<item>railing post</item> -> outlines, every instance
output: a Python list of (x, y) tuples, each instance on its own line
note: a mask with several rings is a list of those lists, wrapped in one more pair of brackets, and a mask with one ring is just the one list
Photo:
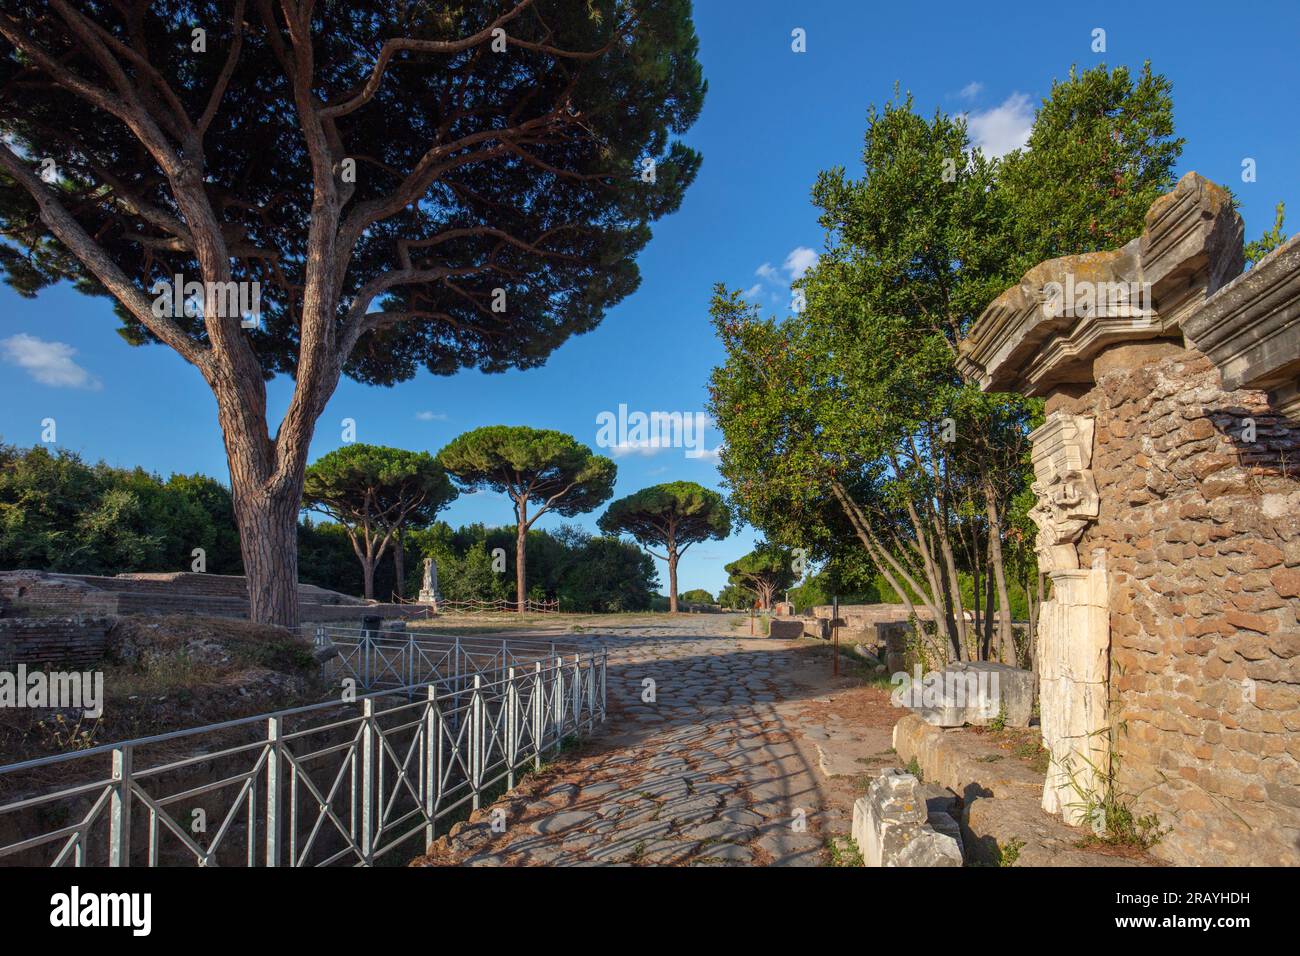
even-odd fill
[(362, 715), (361, 764), (361, 797), (360, 848), (362, 858), (366, 865), (373, 863), (374, 779), (374, 764), (375, 750), (373, 716), (373, 698), (367, 698), (362, 701), (363, 706)]
[[(405, 683), (408, 688), (413, 688), (415, 684), (415, 666), (416, 648), (414, 634), (408, 634), (407, 654), (408, 660), (407, 674)], [(413, 700), (414, 690), (410, 689), (407, 693), (407, 700)]]
[(532, 698), (532, 732), (534, 755), (534, 770), (540, 770), (544, 735), (544, 701), (545, 693), (542, 678), (542, 666), (540, 661), (534, 661), (534, 676)]
[(427, 699), (424, 724), (425, 743), (424, 752), (425, 771), (424, 788), (426, 822), (426, 850), (431, 846), (435, 836), (435, 815), (439, 801), (437, 791), (441, 778), (438, 756), (440, 752), (441, 732), (439, 728), (436, 687), (430, 683), (427, 687)]
[(507, 788), (513, 790), (515, 786), (515, 767), (517, 759), (517, 709), (518, 699), (515, 668), (511, 666), (507, 670), (506, 707), (505, 723), (506, 727), (507, 775)]
[(579, 654), (574, 654), (573, 659), (573, 680), (572, 691), (573, 695), (572, 706), (575, 733), (580, 733), (581, 725), (582, 679)]
[(484, 735), (481, 688), (481, 677), (476, 673), (473, 678), (473, 688), (471, 702), (470, 726), (469, 730), (470, 738), (472, 805), (473, 810), (480, 809), (480, 793), (483, 771), (483, 739)]
[[(452, 679), (451, 688), (453, 701), (459, 703), (462, 693), (460, 658), (460, 637), (456, 636), (451, 653), (452, 661)], [(452, 720), (453, 732), (458, 732), (463, 718), (458, 707), (453, 707)]]
[(267, 746), (267, 799), (266, 822), (266, 866), (278, 868), (281, 864), (281, 849), (282, 843), (281, 822), (283, 791), (282, 740), (282, 717), (275, 716), (268, 719)]
[(132, 803), (131, 786), (133, 748), (129, 745), (114, 749), (112, 753), (112, 767), (113, 791), (110, 810), (110, 853), (109, 866), (114, 867), (126, 867), (130, 865), (130, 832)]
[(369, 630), (364, 630), (363, 635), (364, 657), (363, 690), (367, 691), (371, 688), (373, 677), (372, 673), (374, 665), (374, 643)]
[(553, 661), (554, 676), (553, 699), (552, 711), (555, 734), (555, 748), (558, 752), (562, 742), (563, 733), (564, 715), (566, 707), (564, 686), (563, 661), (561, 657), (555, 657)]
[(595, 702), (596, 694), (596, 657), (593, 653), (588, 660), (587, 691), (587, 702), (588, 720), (594, 730), (596, 710)]
[(600, 654), (600, 666), (599, 670), (600, 688), (600, 719), (602, 723), (605, 721), (607, 710), (607, 649), (602, 647)]

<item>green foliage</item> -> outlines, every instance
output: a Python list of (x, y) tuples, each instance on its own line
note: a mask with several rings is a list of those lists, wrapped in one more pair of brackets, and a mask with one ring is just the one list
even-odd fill
[(692, 544), (706, 540), (720, 540), (730, 535), (731, 525), (730, 513), (721, 495), (694, 482), (680, 481), (649, 487), (612, 503), (598, 521), (600, 529), (609, 535), (627, 533), (649, 550), (652, 544), (663, 548), (663, 553), (649, 552), (669, 563), (669, 609), (677, 610), (677, 565), (681, 556)]
[(723, 609), (738, 610), (746, 610), (753, 607), (756, 599), (752, 591), (745, 587), (738, 584), (729, 583), (719, 592), (718, 603)]
[[(298, 535), (299, 579), (303, 583), (358, 596), (362, 595), (364, 587), (362, 572), (345, 527), (331, 522), (315, 522), (308, 516), (299, 524)], [(375, 593), (387, 596), (393, 589), (391, 565), (385, 563), (376, 568)]]
[[(572, 526), (562, 526), (554, 532), (534, 530), (528, 533), (525, 553), (531, 579), (530, 597), (559, 600), (564, 611), (587, 612), (646, 610), (658, 585), (653, 561), (632, 544), (612, 538), (595, 536)], [(406, 589), (409, 594), (418, 588), (423, 557), (433, 557), (437, 565), (440, 591), (445, 599), (455, 601), (491, 601), (510, 597), (514, 568), (514, 527), (488, 528), (478, 523), (454, 529), (441, 521), (427, 528), (410, 531), (406, 539), (408, 574)], [(303, 550), (300, 560), (305, 581), (358, 594), (361, 580), (345, 536), (337, 526), (322, 525), (301, 530), (302, 541), (317, 541), (332, 536), (332, 552)], [(391, 584), (391, 565), (384, 564), (376, 575), (376, 593), (387, 594)], [(499, 547), (506, 553), (503, 571), (494, 571), (492, 551)], [(330, 573), (339, 575), (335, 584), (325, 578)]]
[(305, 507), (325, 514), (345, 528), (362, 567), (365, 597), (374, 597), (373, 578), (376, 563), (381, 560), (396, 535), (404, 535), (406, 527), (426, 525), (458, 495), (443, 469), (429, 453), (356, 443), (343, 446), (322, 456), (306, 470), (303, 498)]
[[(888, 587), (864, 560), (860, 552), (850, 552), (838, 560), (828, 563), (822, 570), (808, 577), (797, 587), (789, 588), (789, 598), (800, 611), (820, 605), (829, 605), (837, 596), (842, 604), (867, 604), (898, 599), (893, 596), (885, 597)], [(846, 569), (845, 565), (857, 565)]]
[(793, 569), (793, 556), (790, 550), (764, 542), (749, 553), (725, 566), (730, 584), (746, 590), (758, 599), (760, 608), (769, 608), (778, 593), (790, 587), (797, 577)]
[(571, 532), (565, 540), (570, 554), (559, 580), (557, 592), (563, 610), (602, 612), (639, 611), (649, 610), (658, 584), (657, 575), (653, 560), (637, 548), (614, 537), (594, 536)]
[(1121, 759), (1111, 742), (1105, 767), (1099, 767), (1085, 756), (1079, 755), (1082, 768), (1068, 756), (1060, 765), (1067, 778), (1067, 785), (1077, 799), (1068, 805), (1077, 811), (1093, 832), (1093, 836), (1084, 841), (1131, 847), (1146, 850), (1160, 842), (1170, 829), (1161, 825), (1156, 814), (1139, 815), (1135, 809), (1136, 797), (1122, 789), (1119, 783)]
[[(1032, 535), (1021, 503), (1030, 482), (1027, 434), (1041, 418), (1041, 403), (1016, 396), (983, 394), (956, 371), (957, 345), (993, 298), (1030, 266), (1048, 257), (1119, 246), (1140, 232), (1148, 205), (1169, 187), (1182, 140), (1174, 139), (1168, 81), (1144, 68), (1138, 77), (1102, 66), (1057, 83), (1039, 110), (1029, 147), (997, 161), (972, 148), (964, 120), (937, 112), (928, 118), (915, 112), (911, 96), (869, 110), (860, 179), (837, 167), (820, 174), (812, 191), (829, 242), (818, 264), (797, 283), (806, 303), (800, 314), (767, 319), (739, 293), (716, 286), (710, 312), (727, 357), (711, 376), (709, 408), (725, 436), (720, 468), (738, 516), (781, 545), (807, 548), (810, 559), (864, 586), (874, 579), (883, 600), (906, 597), (934, 611), (939, 631), (955, 646), (962, 628), (959, 610), (974, 603), (974, 578), (1003, 568), (1007, 594), (995, 593), (995, 603), (1013, 610), (1031, 577)], [(827, 596), (821, 582), (805, 596)]]
[(1006, 204), (1006, 233), (1011, 251), (1003, 279), (1008, 284), (1038, 262), (1059, 256), (1117, 248), (1139, 234), (1151, 203), (1174, 185), (1173, 171), (1185, 141), (1175, 137), (1170, 82), (1163, 76), (1152, 72), (1148, 61), (1135, 78), (1125, 66), (1111, 70), (1102, 64), (1081, 73), (1072, 68), (1066, 80), (1054, 82), (1050, 95), (1040, 104), (1027, 147), (1004, 158), (997, 182)]
[(195, 547), (204, 549), (209, 573), (239, 573), (242, 567), (229, 490), (208, 477), (174, 475), (165, 481), (141, 469), (118, 469), (101, 462), (90, 466), (73, 452), (36, 447), (25, 449), (0, 444), (0, 569), (29, 568), (67, 573), (110, 574), (132, 571), (190, 571)]
[(649, 487), (612, 503), (598, 521), (600, 529), (608, 534), (628, 533), (643, 546), (674, 547), (679, 556), (691, 544), (706, 540), (722, 540), (731, 532), (730, 514), (721, 495), (694, 482), (678, 481)]
[[(611, 496), (618, 468), (612, 460), (595, 454), (568, 434), (520, 426), (487, 426), (461, 435), (442, 449), (437, 460), (467, 489), (487, 489), (506, 494), (514, 504), (517, 538), (524, 536), (541, 515), (551, 511), (567, 517), (592, 510)], [(516, 599), (522, 611), (527, 593), (526, 553), (517, 569)], [(529, 504), (536, 506), (530, 514)]]
[[(0, 81), (28, 75), (36, 84), (3, 111), (0, 129), (19, 156), (58, 158), (62, 179), (54, 191), (137, 288), (148, 288), (157, 276), (202, 276), (191, 233), (170, 218), (187, 205), (161, 156), (179, 155), (198, 172), (231, 251), (234, 280), (262, 283), (264, 328), (243, 339), (266, 374), (298, 371), (306, 281), (321, 252), (308, 247), (324, 212), (312, 199), (335, 202), (355, 218), (329, 228), (324, 254), (345, 264), (337, 277), (341, 304), (381, 276), (389, 277), (385, 312), (407, 317), (364, 334), (343, 367), (357, 381), (388, 384), (409, 379), (423, 366), (438, 375), (476, 366), (490, 371), (537, 366), (569, 336), (587, 331), (640, 283), (634, 257), (650, 241), (650, 222), (677, 209), (702, 160), (676, 139), (699, 115), (705, 90), (688, 0), (630, 6), (619, 0), (554, 0), (509, 20), (510, 54), (492, 55), (484, 44), (455, 45), (485, 31), (502, 10), (497, 4), (400, 4), (374, 0), (314, 4), (302, 25), (288, 32), (278, 14), (273, 29), (254, 11), (236, 21), (227, 2), (163, 0), (128, 8), (102, 3), (90, 15), (106, 38), (133, 37), (130, 56), (109, 45), (101, 53), (41, 3), (14, 4), (15, 32), (117, 104), (122, 96), (103, 63), (111, 57), (148, 111), (147, 128), (162, 130), (145, 150), (128, 123), (50, 78), (34, 60), (0, 39)], [(0, 271), (20, 293), (29, 295), (64, 278), (88, 294), (105, 295), (105, 287), (50, 234), (26, 189), (0, 174)], [(447, 52), (405, 51), (392, 59), (370, 101), (326, 119), (305, 120), (285, 64), (309, 50), (313, 110), (342, 106), (364, 88), (384, 41), (401, 37), (449, 43)], [(362, 152), (354, 182), (329, 181), (329, 166), (345, 145)], [(119, 307), (123, 336), (134, 345), (156, 340), (136, 316)], [(177, 322), (195, 342), (210, 344), (201, 318), (181, 317)], [(225, 91), (204, 134), (194, 132), (215, 90)], [(190, 30), (198, 22), (206, 29), (207, 56), (192, 52)], [(327, 140), (325, 183), (307, 147)], [(653, 186), (635, 176), (644, 157), (657, 164)], [(507, 292), (508, 312), (488, 307), (497, 288)], [(428, 167), (435, 147), (461, 159)], [(432, 276), (390, 281), (413, 267)], [(409, 182), (415, 195), (392, 201)]]
[(711, 593), (704, 589), (697, 588), (684, 591), (679, 597), (682, 602), (690, 604), (696, 604), (711, 605), (717, 603)]
[(426, 524), (458, 495), (443, 469), (429, 453), (355, 443), (343, 446), (324, 455), (307, 469), (304, 488), (304, 503), (306, 507), (323, 512), (338, 522), (348, 525), (366, 524), (385, 529)]
[(1287, 237), (1283, 230), (1284, 225), (1285, 203), (1279, 200), (1275, 209), (1275, 221), (1272, 229), (1263, 233), (1261, 237), (1245, 245), (1245, 258), (1248, 264), (1252, 265), (1258, 262), (1285, 242)]
[(1026, 844), (1022, 839), (1014, 838), (1004, 844), (996, 844), (997, 858), (997, 866), (1002, 867), (1011, 867), (1015, 865), (1019, 857), (1020, 852)]
[(860, 867), (865, 865), (862, 853), (855, 840), (850, 836), (833, 836), (827, 836), (826, 847), (831, 859), (831, 865), (835, 867)]
[(461, 435), (439, 452), (438, 461), (467, 489), (490, 490), (508, 495), (515, 501), (540, 505), (542, 509), (533, 513), (533, 519), (545, 511), (571, 516), (592, 510), (608, 499), (612, 492), (617, 470), (613, 460), (592, 454), (590, 449), (564, 433), (521, 426), (488, 426)]
[[(242, 571), (229, 491), (220, 483), (201, 475), (171, 477), (165, 482), (145, 472), (85, 464), (75, 453), (0, 444), (0, 570), (27, 568), (68, 573), (113, 574), (135, 571), (189, 571), (193, 547), (205, 547), (209, 573), (238, 574)], [(647, 610), (658, 584), (653, 561), (633, 544), (563, 526), (557, 532), (530, 531), (526, 553), (541, 598), (559, 598), (567, 611)], [(442, 596), (455, 600), (494, 600), (509, 596), (516, 529), (469, 525), (455, 530), (441, 522), (406, 530), (407, 594), (418, 590), (423, 556), (437, 560)], [(363, 594), (364, 578), (346, 528), (338, 523), (304, 520), (299, 527), (299, 575), (302, 582), (356, 595)], [(396, 589), (391, 561), (376, 566), (374, 593), (384, 599)], [(491, 551), (498, 546), (506, 550), (506, 573), (494, 572)], [(434, 489), (447, 489), (445, 477)]]

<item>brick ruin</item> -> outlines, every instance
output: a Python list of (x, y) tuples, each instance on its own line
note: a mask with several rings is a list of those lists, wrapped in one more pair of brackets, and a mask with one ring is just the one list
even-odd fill
[(986, 310), (961, 346), (961, 371), (986, 389), (1045, 397), (1046, 423), (1032, 434), (1040, 567), (1053, 583), (1039, 635), (1041, 728), (1052, 761), (1042, 807), (1079, 823), (1079, 789), (1096, 794), (1108, 782), (1171, 830), (1152, 852), (1177, 864), (1299, 864), (1300, 858), (1300, 352), (1300, 236), (1243, 273), (1242, 224), (1225, 190), (1191, 172), (1149, 210), (1143, 234), (1120, 250), (1055, 259), (1035, 267)]

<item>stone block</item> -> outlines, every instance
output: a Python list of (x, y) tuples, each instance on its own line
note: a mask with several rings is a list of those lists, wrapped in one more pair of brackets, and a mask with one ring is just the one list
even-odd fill
[(954, 837), (951, 825), (944, 824), (944, 833), (930, 825), (925, 796), (917, 778), (897, 768), (885, 769), (872, 784), (866, 796), (855, 801), (852, 833), (867, 866), (962, 866), (960, 837)]
[(1034, 678), (1031, 672), (996, 662), (962, 662), (951, 665), (943, 671), (928, 678), (921, 692), (921, 700), (910, 707), (928, 723), (936, 727), (988, 726), (1002, 715), (1007, 726), (1028, 727), (1032, 715), (1034, 695)]
[(804, 636), (820, 639), (829, 639), (830, 635), (830, 620), (817, 617), (805, 617), (800, 619), (802, 623), (802, 632)]
[(778, 639), (798, 639), (804, 635), (804, 622), (798, 619), (786, 618), (771, 618), (769, 626), (769, 636)]

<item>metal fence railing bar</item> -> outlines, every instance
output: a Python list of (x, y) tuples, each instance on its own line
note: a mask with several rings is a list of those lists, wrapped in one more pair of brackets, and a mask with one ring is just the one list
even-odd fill
[[(283, 866), (370, 865), (421, 837), (427, 847), (444, 819), (467, 805), (474, 810), (499, 787), (514, 788), (519, 773), (572, 736), (588, 733), (606, 718), (606, 648), (568, 649), (542, 641), (494, 642), (324, 628), (317, 638), (352, 647), (352, 658), (340, 654), (338, 670), (352, 677), (361, 693), (351, 700), (325, 702), (0, 766), (0, 864), (67, 866)], [(418, 680), (401, 683), (404, 666)]]
[[(480, 600), (460, 601), (438, 600), (437, 605), (438, 612), (477, 613), (489, 613), (518, 612), (518, 605), (515, 600), (505, 599), (497, 599), (489, 601)], [(559, 599), (546, 600), (526, 599), (525, 608), (526, 613), (559, 613)]]
[(307, 625), (318, 649), (332, 648), (337, 654), (327, 665), (330, 670), (352, 678), (359, 686), (369, 689), (416, 685), (434, 680), (453, 681), (475, 673), (489, 675), (507, 668), (580, 652), (578, 645), (550, 640), (435, 635), (416, 630), (353, 629), (326, 625)]

